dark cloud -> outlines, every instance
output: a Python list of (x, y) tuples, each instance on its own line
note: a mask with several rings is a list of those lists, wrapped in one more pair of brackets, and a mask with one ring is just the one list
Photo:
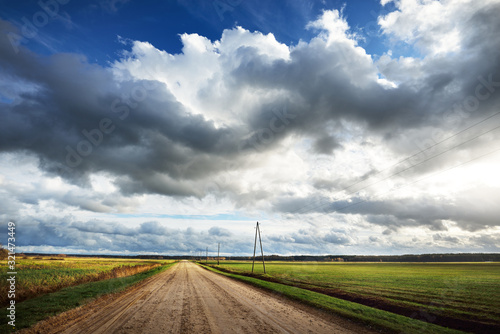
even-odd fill
[[(451, 59), (436, 58), (421, 65), (426, 74), (413, 83), (407, 80), (394, 89), (385, 89), (376, 82), (377, 74), (371, 58), (360, 50), (341, 41), (330, 43), (318, 38), (291, 50), (290, 60), (272, 60), (250, 45), (237, 50), (233, 67), (223, 79), (236, 85), (235, 94), (244, 93), (244, 87), (286, 92), (284, 96), (258, 104), (244, 127), (217, 125), (201, 116), (193, 114), (171, 94), (168, 87), (153, 80), (117, 81), (110, 70), (88, 63), (82, 56), (71, 54), (57, 54), (46, 57), (39, 56), (20, 46), (16, 54), (5, 32), (16, 33), (16, 28), (2, 20), (1, 58), (2, 72), (20, 85), (13, 103), (2, 105), (3, 120), (0, 131), (2, 151), (28, 151), (39, 157), (41, 167), (48, 172), (56, 173), (83, 185), (91, 173), (105, 171), (117, 176), (117, 184), (124, 193), (155, 193), (174, 196), (204, 196), (209, 177), (224, 171), (231, 160), (243, 161), (248, 150), (258, 149), (263, 154), (291, 134), (305, 135), (314, 139), (311, 153), (330, 154), (341, 147), (344, 140), (327, 130), (342, 131), (341, 121), (348, 120), (365, 127), (365, 135), (379, 134), (394, 142), (406, 129), (421, 128), (429, 124), (435, 125), (459, 98), (471, 94), (479, 77), (499, 78), (499, 66), (491, 59), (485, 61), (483, 51), (492, 56), (500, 45), (493, 13), (500, 11), (497, 5), (472, 14), (470, 21), (474, 26), (465, 45), (476, 51), (466, 59), (458, 55), (451, 55)], [(398, 77), (392, 73), (402, 66), (393, 60), (380, 68), (387, 77)], [(289, 117), (276, 116), (276, 110), (282, 110), (285, 102)], [(473, 115), (479, 117), (488, 109), (482, 105)], [(482, 43), (474, 42), (478, 34), (486, 34), (492, 38), (481, 37)], [(487, 105), (497, 105), (498, 96), (487, 101)], [(450, 86), (458, 87), (462, 91), (450, 90)]]
[(270, 240), (279, 243), (295, 244), (316, 245), (326, 245), (330, 244), (335, 245), (348, 245), (352, 243), (353, 239), (348, 232), (332, 229), (326, 233), (315, 228), (308, 229), (301, 229), (296, 232), (285, 235), (273, 235), (269, 237)]
[(213, 226), (215, 227), (211, 227), (208, 231), (209, 235), (213, 236), (222, 237), (228, 237), (232, 235), (232, 233), (228, 230), (224, 228)]
[(444, 235), (440, 233), (433, 235), (433, 240), (438, 242), (441, 241), (449, 243), (455, 245), (455, 246), (460, 244), (461, 242), (461, 240), (459, 238), (451, 236)]
[[(4, 152), (24, 151), (33, 153), (40, 158), (40, 167), (82, 184), (90, 174), (102, 170), (119, 176), (120, 183), (126, 192), (150, 192), (177, 196), (203, 195), (179, 180), (205, 178), (215, 171), (221, 170), (225, 155), (229, 157), (237, 151), (237, 140), (228, 128), (215, 128), (213, 122), (205, 120), (202, 116), (191, 115), (177, 102), (164, 85), (154, 82), (116, 82), (109, 71), (96, 65), (89, 64), (80, 55), (58, 54), (46, 58), (35, 55), (21, 47), (17, 55), (2, 34), (0, 61), (2, 72), (11, 76), (15, 81), (23, 83), (12, 104), (2, 104), (2, 115), (0, 150)], [(9, 24), (3, 21), (1, 27), (14, 30)]]
[[(180, 36), (184, 47), (182, 54), (170, 55), (145, 42), (133, 42), (133, 48), (108, 67), (92, 64), (83, 55), (67, 54), (39, 55), (17, 43), (22, 32), (8, 22), (0, 19), (0, 154), (34, 157), (38, 168), (47, 177), (61, 177), (78, 190), (55, 190), (34, 181), (24, 188), (0, 179), (1, 219), (19, 219), (25, 238), (22, 245), (68, 247), (92, 250), (170, 251), (189, 252), (206, 247), (202, 244), (213, 238), (237, 239), (232, 231), (216, 225), (204, 232), (174, 229), (155, 221), (145, 221), (133, 229), (103, 221), (83, 221), (70, 217), (50, 217), (43, 212), (39, 219), (21, 217), (22, 209), (33, 205), (38, 211), (47, 200), (56, 202), (52, 209), (72, 209), (102, 213), (125, 212), (138, 204), (132, 197), (155, 193), (180, 200), (187, 197), (205, 198), (210, 194), (227, 199), (236, 207), (284, 212), (297, 217), (320, 213), (328, 217), (361, 216), (366, 224), (383, 228), (382, 237), (392, 238), (401, 228), (424, 227), (433, 231), (435, 242), (452, 244), (468, 241), (445, 233), (450, 223), (473, 233), (498, 226), (498, 190), (478, 185), (477, 191), (453, 194), (453, 200), (427, 195), (379, 199), (371, 178), (377, 175), (397, 183), (412, 183), (422, 176), (474, 159), (498, 146), (500, 138), (493, 129), (499, 121), (494, 118), (441, 144), (442, 140), (500, 110), (500, 4), (484, 2), (457, 16), (460, 20), (438, 23), (433, 27), (415, 26), (410, 36), (395, 36), (400, 25), (415, 24), (404, 19), (382, 29), (385, 34), (413, 44), (423, 56), (393, 58), (389, 53), (376, 58), (365, 53), (345, 30), (331, 28), (344, 22), (337, 11), (327, 11), (307, 28), (316, 34), (312, 39), (290, 47), (278, 43), (271, 34), (252, 33), (240, 27), (225, 31), (216, 43), (196, 34)], [(289, 244), (286, 253), (352, 245), (359, 241), (347, 231), (302, 229), (294, 233), (269, 235), (274, 245)], [(367, 153), (374, 148), (375, 141), (396, 159), (412, 156), (410, 160), (382, 171), (367, 161), (356, 172), (352, 161), (342, 162), (343, 170), (329, 171), (330, 176), (316, 172), (316, 165), (306, 165), (318, 156), (330, 160), (326, 163), (337, 163), (337, 156), (361, 149), (348, 146), (358, 142)], [(445, 36), (452, 27), (461, 34), (460, 46), (451, 52), (434, 53), (440, 36)], [(91, 193), (93, 175), (104, 174), (118, 189), (111, 194)], [(232, 240), (231, 248), (243, 251), (249, 247)], [(173, 83), (162, 77), (178, 74), (181, 78)], [(295, 168), (305, 180), (293, 179)], [(345, 200), (331, 200), (345, 194)], [(368, 238), (374, 243), (384, 239)], [(484, 238), (476, 242), (492, 243)]]
[[(500, 199), (500, 195), (494, 188), (484, 187), (485, 188), (470, 189), (463, 193), (455, 193), (453, 202), (447, 199), (416, 198), (388, 199), (380, 200), (355, 196), (347, 200), (331, 201), (330, 199), (317, 196), (313, 196), (305, 198), (291, 198), (287, 200), (282, 199), (275, 202), (274, 209), (285, 213), (300, 214), (308, 214), (315, 213), (330, 214), (334, 213), (343, 214), (356, 214), (363, 215), (367, 221), (373, 224), (388, 227), (389, 231), (395, 231), (403, 227), (424, 227), (437, 231), (448, 230), (443, 222), (449, 221), (454, 222), (458, 228), (468, 231), (477, 231), (500, 226), (500, 223), (497, 218), (500, 213), (500, 209), (493, 204)], [(478, 197), (483, 199), (478, 201)]]
[(346, 234), (333, 231), (331, 231), (325, 235), (322, 239), (325, 242), (338, 245), (346, 245), (351, 244), (353, 240), (347, 235)]
[[(251, 243), (242, 243), (239, 237), (228, 239), (231, 233), (223, 228), (213, 227), (207, 231), (196, 231), (190, 227), (185, 229), (173, 229), (156, 221), (143, 222), (134, 227), (127, 227), (120, 223), (97, 220), (85, 221), (74, 221), (69, 217), (62, 218), (46, 217), (47, 220), (34, 219), (30, 217), (24, 217), (15, 221), (18, 240), (16, 246), (23, 248), (30, 247), (57, 247), (80, 252), (84, 249), (86, 253), (113, 252), (121, 252), (125, 249), (131, 253), (190, 254), (196, 255), (197, 251), (205, 251), (208, 244), (212, 254), (215, 250), (212, 245), (216, 245), (217, 237), (225, 237), (223, 249), (249, 254), (252, 249)], [(7, 228), (2, 226), (2, 230)]]
[(313, 150), (315, 153), (328, 155), (333, 153), (334, 150), (340, 146), (334, 138), (330, 136), (323, 136), (325, 137), (318, 138), (315, 142), (313, 146)]

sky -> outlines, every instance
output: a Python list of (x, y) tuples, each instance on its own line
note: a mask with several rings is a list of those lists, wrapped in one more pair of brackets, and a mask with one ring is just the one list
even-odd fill
[(7, 244), (7, 222), (15, 222), (17, 252), (135, 255), (139, 254), (196, 255), (208, 249), (214, 255), (220, 242), (222, 256), (253, 255), (256, 221), (260, 222), (264, 254), (296, 255), (303, 254), (408, 254), (500, 251), (500, 19), (500, 0), (262, 1), (236, 0), (179, 1), (71, 0), (13, 1), (0, 0), (0, 234), (0, 243)]

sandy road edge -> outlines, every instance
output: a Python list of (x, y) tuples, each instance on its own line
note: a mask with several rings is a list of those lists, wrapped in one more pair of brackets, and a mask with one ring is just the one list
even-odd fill
[(157, 279), (158, 275), (164, 274), (179, 264), (176, 262), (168, 268), (154, 275), (135, 283), (121, 291), (108, 293), (94, 299), (91, 299), (83, 305), (58, 314), (40, 321), (30, 327), (13, 332), (19, 334), (34, 334), (47, 333), (54, 334), (62, 332), (73, 325), (76, 322), (88, 316), (89, 313), (120, 298), (125, 295), (131, 293), (140, 289), (144, 286), (148, 284), (153, 280)]

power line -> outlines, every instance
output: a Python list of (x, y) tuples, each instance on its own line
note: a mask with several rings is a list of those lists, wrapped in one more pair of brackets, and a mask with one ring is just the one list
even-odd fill
[[(494, 131), (500, 127), (498, 126), (452, 147), (420, 162), (402, 170), (392, 174), (386, 177), (349, 193), (345, 196), (353, 195), (352, 194), (369, 187), (379, 183), (413, 168), (431, 160), (452, 150), (463, 145), (472, 141), (486, 134)], [(369, 178), (371, 178), (382, 173), (384, 171), (392, 168), (430, 149), (482, 123), (500, 114), (500, 112), (498, 112), (474, 124), (435, 144), (392, 165), (376, 173)], [(306, 206), (300, 208), (291, 214), (301, 214), (313, 209), (323, 206), (323, 203), (318, 206), (314, 206), (301, 212), (301, 209), (308, 207)], [(358, 184), (367, 180), (368, 179), (364, 179), (357, 182), (336, 192), (337, 194), (342, 192)]]
[[(453, 138), (462, 133), (496, 116), (500, 114), (500, 112), (498, 112), (494, 114), (458, 132), (432, 145), (427, 148), (412, 155), (394, 164), (379, 171), (375, 174), (373, 175), (377, 175), (402, 163), (407, 161), (421, 154), (426, 151), (431, 149), (442, 143), (447, 141), (452, 138)], [(347, 189), (361, 182), (365, 181), (366, 180), (361, 180), (350, 186), (345, 189)]]
[(499, 128), (500, 128), (500, 125), (483, 133), (467, 140), (446, 150), (435, 155), (416, 164), (397, 172), (390, 175), (385, 178), (379, 180), (348, 194), (349, 195), (364, 189), (373, 185), (377, 184), (390, 178), (393, 176), (400, 174), (406, 171), (422, 164), (429, 161), (450, 151), (454, 149), (470, 142), (486, 134), (494, 131)]
[[(378, 197), (383, 195), (405, 187), (414, 184), (423, 180), (440, 174), (459, 167), (463, 166), (467, 164), (485, 157), (500, 151), (500, 148), (497, 149), (490, 152), (469, 160), (465, 162), (459, 164), (445, 169), (425, 176), (416, 180), (402, 185), (391, 189), (388, 191), (374, 195), (370, 198)], [(344, 206), (334, 210), (337, 212), (353, 206), (361, 204), (368, 201), (368, 199), (364, 199), (364, 200)], [(320, 217), (328, 213), (324, 213), (319, 216)]]

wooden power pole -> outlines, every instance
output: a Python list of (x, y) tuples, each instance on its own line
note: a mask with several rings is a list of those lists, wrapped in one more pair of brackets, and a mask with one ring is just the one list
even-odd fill
[(260, 231), (259, 224), (257, 221), (255, 238), (254, 247), (254, 251), (252, 267), (252, 274), (254, 270), (254, 265), (255, 261), (256, 253), (257, 235), (259, 237), (259, 241), (261, 250), (262, 260), (264, 272), (264, 274), (266, 273), (264, 257), (263, 249), (262, 244), (261, 236)]
[(220, 243), (218, 243), (218, 250), (217, 261), (217, 265), (219, 265), (220, 255)]

